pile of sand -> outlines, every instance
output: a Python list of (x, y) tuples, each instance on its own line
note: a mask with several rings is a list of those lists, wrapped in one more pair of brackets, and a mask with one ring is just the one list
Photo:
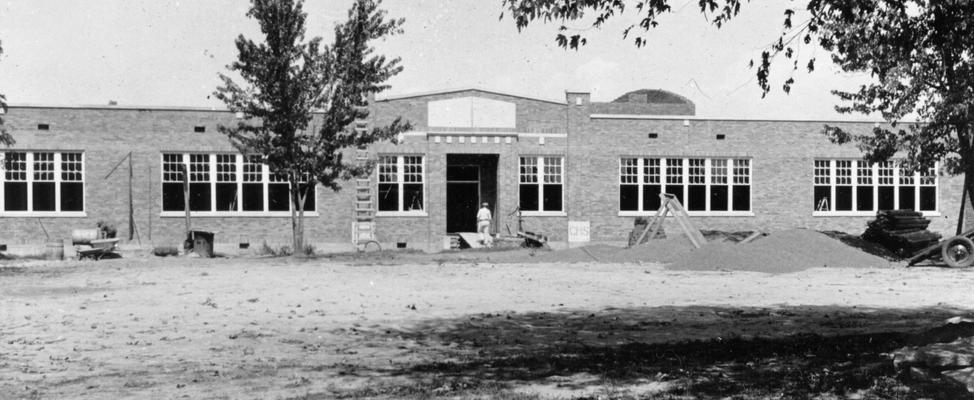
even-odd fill
[(520, 262), (566, 263), (586, 262), (618, 263), (656, 262), (666, 264), (669, 270), (733, 270), (778, 273), (796, 272), (817, 267), (867, 268), (872, 267), (887, 267), (891, 264), (885, 259), (866, 252), (819, 232), (801, 229), (774, 232), (749, 243), (739, 244), (731, 240), (712, 240), (700, 249), (695, 249), (686, 237), (679, 236), (649, 241), (641, 245), (630, 248), (622, 248), (606, 245), (594, 245), (557, 251), (538, 251), (525, 258), (523, 254), (518, 257)]
[(817, 267), (863, 268), (878, 267), (890, 267), (889, 261), (847, 245), (822, 233), (803, 229), (790, 230), (774, 232), (768, 236), (746, 244), (724, 243), (711, 243), (701, 248), (680, 254), (666, 268), (674, 270), (739, 270), (778, 273), (796, 272)]

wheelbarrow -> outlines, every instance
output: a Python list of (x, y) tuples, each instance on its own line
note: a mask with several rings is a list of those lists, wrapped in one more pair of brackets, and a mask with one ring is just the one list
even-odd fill
[(72, 243), (75, 247), (78, 259), (89, 259), (98, 260), (108, 257), (114, 258), (119, 256), (116, 252), (119, 239), (106, 237), (104, 233), (101, 229), (77, 229), (72, 232)]
[(910, 258), (907, 266), (912, 266), (924, 260), (940, 258), (946, 264), (951, 267), (968, 267), (974, 264), (974, 241), (970, 238), (974, 237), (974, 230), (970, 230), (941, 241), (917, 252)]

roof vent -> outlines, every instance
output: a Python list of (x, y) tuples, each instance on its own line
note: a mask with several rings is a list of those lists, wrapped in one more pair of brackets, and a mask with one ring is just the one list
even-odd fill
[(649, 133), (648, 136), (649, 139), (654, 139), (658, 138), (658, 133)]
[(50, 128), (49, 124), (45, 123), (41, 123), (37, 125), (37, 130), (44, 131), (49, 131), (50, 129)]
[(716, 136), (716, 140), (725, 140), (726, 136), (725, 134), (717, 134)]
[(194, 126), (194, 132), (197, 133), (205, 133), (206, 131), (206, 127), (204, 126)]
[(108, 103), (109, 106), (116, 106), (118, 105), (117, 101), (113, 100), (109, 100)]

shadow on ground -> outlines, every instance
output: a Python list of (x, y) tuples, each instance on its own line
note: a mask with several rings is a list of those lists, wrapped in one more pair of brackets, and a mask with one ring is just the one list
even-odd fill
[[(479, 314), (458, 319), (430, 320), (407, 330), (372, 332), (372, 341), (405, 340), (424, 344), (417, 361), (404, 362), (388, 369), (359, 372), (371, 375), (386, 375), (413, 383), (409, 386), (384, 387), (379, 385), (358, 392), (341, 394), (346, 397), (410, 397), (465, 396), (484, 388), (516, 388), (548, 383), (570, 392), (595, 387), (622, 389), (607, 398), (836, 398), (854, 394), (857, 398), (910, 399), (974, 399), (961, 386), (939, 379), (922, 383), (895, 371), (887, 353), (904, 346), (954, 340), (958, 337), (974, 336), (974, 323), (945, 325), (944, 320), (964, 312), (934, 309), (910, 310), (831, 307), (733, 308), (707, 307), (656, 307), (631, 309), (610, 309), (594, 312), (523, 313)], [(655, 382), (656, 393), (634, 395), (624, 388), (641, 386)], [(492, 398), (525, 398), (503, 391), (489, 392)]]

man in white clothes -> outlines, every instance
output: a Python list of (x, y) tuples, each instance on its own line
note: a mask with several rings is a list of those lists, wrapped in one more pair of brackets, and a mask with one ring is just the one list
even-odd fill
[(491, 226), (492, 214), (489, 208), (489, 204), (485, 201), (477, 214), (477, 230), (480, 235), (481, 241), (486, 247), (492, 247), (492, 238), (490, 230)]

